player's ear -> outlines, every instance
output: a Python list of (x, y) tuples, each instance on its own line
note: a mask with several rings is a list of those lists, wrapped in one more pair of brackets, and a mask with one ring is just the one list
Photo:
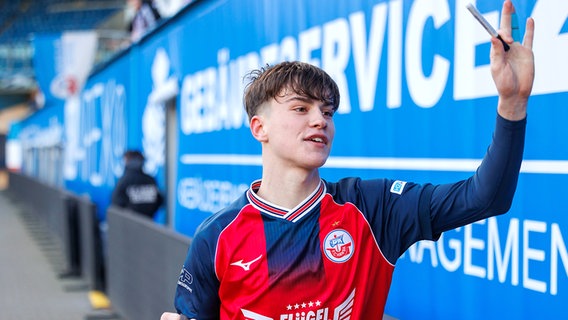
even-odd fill
[(264, 117), (260, 115), (256, 115), (251, 118), (250, 123), (250, 129), (252, 134), (254, 138), (260, 142), (266, 142), (268, 139), (264, 124)]

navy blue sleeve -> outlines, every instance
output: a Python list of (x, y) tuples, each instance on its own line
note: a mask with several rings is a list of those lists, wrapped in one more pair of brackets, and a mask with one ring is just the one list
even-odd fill
[(208, 237), (203, 233), (197, 233), (192, 240), (189, 250), (178, 280), (174, 303), (177, 312), (186, 316), (191, 319), (193, 318), (206, 320), (219, 318), (220, 303), (218, 295), (219, 282), (214, 271), (214, 257), (215, 251), (214, 244), (207, 240)]
[(430, 201), (429, 212), (432, 228), (432, 239), (437, 239), (442, 232), (466, 225), (476, 221), (507, 212), (510, 208), (516, 188), (523, 156), (526, 124), (526, 119), (519, 121), (510, 121), (498, 116), (492, 142), (482, 162), (473, 176), (468, 179), (455, 183), (438, 185), (433, 187)]
[(358, 178), (347, 178), (328, 185), (328, 190), (338, 203), (353, 202), (368, 220), (381, 251), (387, 260), (394, 264), (400, 255), (414, 243), (420, 240), (437, 240), (441, 233), (485, 218), (507, 212), (511, 205), (516, 188), (524, 147), (526, 120), (514, 122), (498, 117), (492, 142), (482, 162), (473, 176), (468, 179), (454, 183), (437, 185), (427, 184), (421, 185), (411, 182), (395, 181), (386, 179), (362, 180)]
[(215, 270), (217, 244), (220, 233), (234, 220), (240, 209), (248, 203), (245, 191), (242, 196), (235, 201), (228, 207), (204, 220), (197, 229), (191, 243), (179, 278), (177, 284), (174, 303), (177, 312), (184, 315), (190, 319), (207, 320), (214, 320), (220, 318), (221, 303), (219, 296), (220, 283)]

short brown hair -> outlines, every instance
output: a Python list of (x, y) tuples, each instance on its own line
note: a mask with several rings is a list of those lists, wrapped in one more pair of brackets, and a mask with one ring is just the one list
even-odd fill
[(269, 66), (252, 71), (245, 77), (250, 80), (245, 89), (244, 98), (245, 109), (250, 120), (257, 113), (260, 106), (271, 99), (281, 95), (284, 89), (289, 89), (301, 96), (323, 102), (327, 105), (332, 105), (334, 110), (337, 110), (340, 100), (340, 96), (338, 87), (334, 80), (323, 70), (310, 64), (302, 62), (295, 61), (293, 62), (282, 62), (273, 66)]

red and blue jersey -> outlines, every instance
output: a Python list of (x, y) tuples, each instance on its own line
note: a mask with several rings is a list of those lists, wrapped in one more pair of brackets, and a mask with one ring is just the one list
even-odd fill
[(454, 183), (434, 186), (385, 179), (363, 180), (359, 178), (348, 178), (332, 183), (323, 180), (310, 196), (293, 209), (286, 209), (265, 201), (255, 193), (262, 181), (255, 181), (249, 190), (231, 205), (208, 219), (201, 225), (194, 238), (178, 281), (175, 303), (177, 311), (194, 319), (253, 319), (304, 320), (369, 319), (382, 317), (396, 261), (407, 248), (417, 241), (425, 239), (436, 240), (443, 231), (507, 211), (512, 201), (523, 153), (525, 121), (511, 122), (498, 117), (493, 142), (477, 172), (469, 179)]

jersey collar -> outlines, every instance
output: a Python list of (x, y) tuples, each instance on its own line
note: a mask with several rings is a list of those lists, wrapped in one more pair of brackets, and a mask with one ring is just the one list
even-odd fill
[(315, 206), (319, 204), (325, 195), (326, 191), (325, 183), (321, 180), (319, 184), (313, 192), (303, 201), (294, 208), (289, 209), (273, 204), (257, 195), (257, 192), (261, 184), (261, 180), (256, 180), (251, 185), (247, 193), (247, 197), (250, 203), (257, 209), (265, 214), (290, 221), (295, 222), (302, 218), (306, 214), (312, 210)]

